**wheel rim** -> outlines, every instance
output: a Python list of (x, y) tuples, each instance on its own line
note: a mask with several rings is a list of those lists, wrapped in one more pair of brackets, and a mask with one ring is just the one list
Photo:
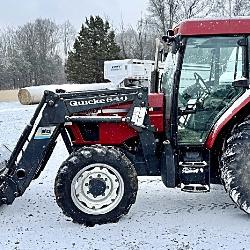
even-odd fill
[(99, 163), (95, 163), (87, 166), (78, 172), (72, 181), (71, 186), (71, 196), (74, 203), (81, 211), (86, 213), (95, 215), (108, 213), (114, 209), (118, 205), (122, 198), (124, 193), (124, 183), (122, 178), (118, 171), (111, 166), (106, 164)]

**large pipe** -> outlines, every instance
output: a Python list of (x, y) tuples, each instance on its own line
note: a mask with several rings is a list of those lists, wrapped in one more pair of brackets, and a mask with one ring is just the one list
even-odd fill
[(84, 91), (104, 89), (116, 89), (117, 87), (115, 84), (111, 83), (94, 83), (90, 84), (73, 84), (53, 85), (49, 85), (33, 86), (29, 87), (21, 88), (18, 93), (18, 98), (21, 104), (26, 105), (36, 104), (40, 102), (44, 93), (45, 90), (47, 90), (55, 92), (59, 90), (63, 90), (67, 92)]

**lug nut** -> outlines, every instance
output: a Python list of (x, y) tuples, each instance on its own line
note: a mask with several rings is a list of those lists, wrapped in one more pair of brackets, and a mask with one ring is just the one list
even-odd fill
[(140, 100), (143, 96), (143, 94), (142, 93), (138, 93), (138, 97)]

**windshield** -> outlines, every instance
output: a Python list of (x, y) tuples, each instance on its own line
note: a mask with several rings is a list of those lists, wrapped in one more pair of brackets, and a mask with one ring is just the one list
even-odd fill
[(209, 38), (189, 38), (187, 41), (184, 62), (183, 62), (181, 78), (181, 89), (184, 90), (186, 86), (192, 84), (195, 79), (194, 72), (198, 74), (205, 80), (214, 81), (213, 85), (226, 84), (232, 84), (232, 81), (238, 78), (242, 78), (242, 48), (236, 43), (243, 37), (215, 37)]
[(232, 87), (232, 82), (245, 76), (245, 72), (243, 62), (243, 47), (239, 46), (239, 41), (244, 37), (230, 37), (194, 37), (186, 39), (186, 47), (182, 67), (179, 86), (178, 109), (181, 110), (178, 121), (178, 141), (181, 143), (199, 143), (204, 141), (212, 125), (221, 111), (227, 108), (243, 89)]

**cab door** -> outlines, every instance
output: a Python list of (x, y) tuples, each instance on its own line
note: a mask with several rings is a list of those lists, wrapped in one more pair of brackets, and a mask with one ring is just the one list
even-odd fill
[(195, 144), (200, 145), (204, 143), (212, 126), (221, 115), (244, 91), (242, 88), (235, 88), (231, 85), (233, 81), (242, 78), (246, 73), (244, 69), (243, 58), (244, 51), (239, 42), (243, 37), (224, 37), (193, 37), (186, 40), (185, 50), (180, 78), (178, 94), (178, 114), (177, 139), (178, 145)]

